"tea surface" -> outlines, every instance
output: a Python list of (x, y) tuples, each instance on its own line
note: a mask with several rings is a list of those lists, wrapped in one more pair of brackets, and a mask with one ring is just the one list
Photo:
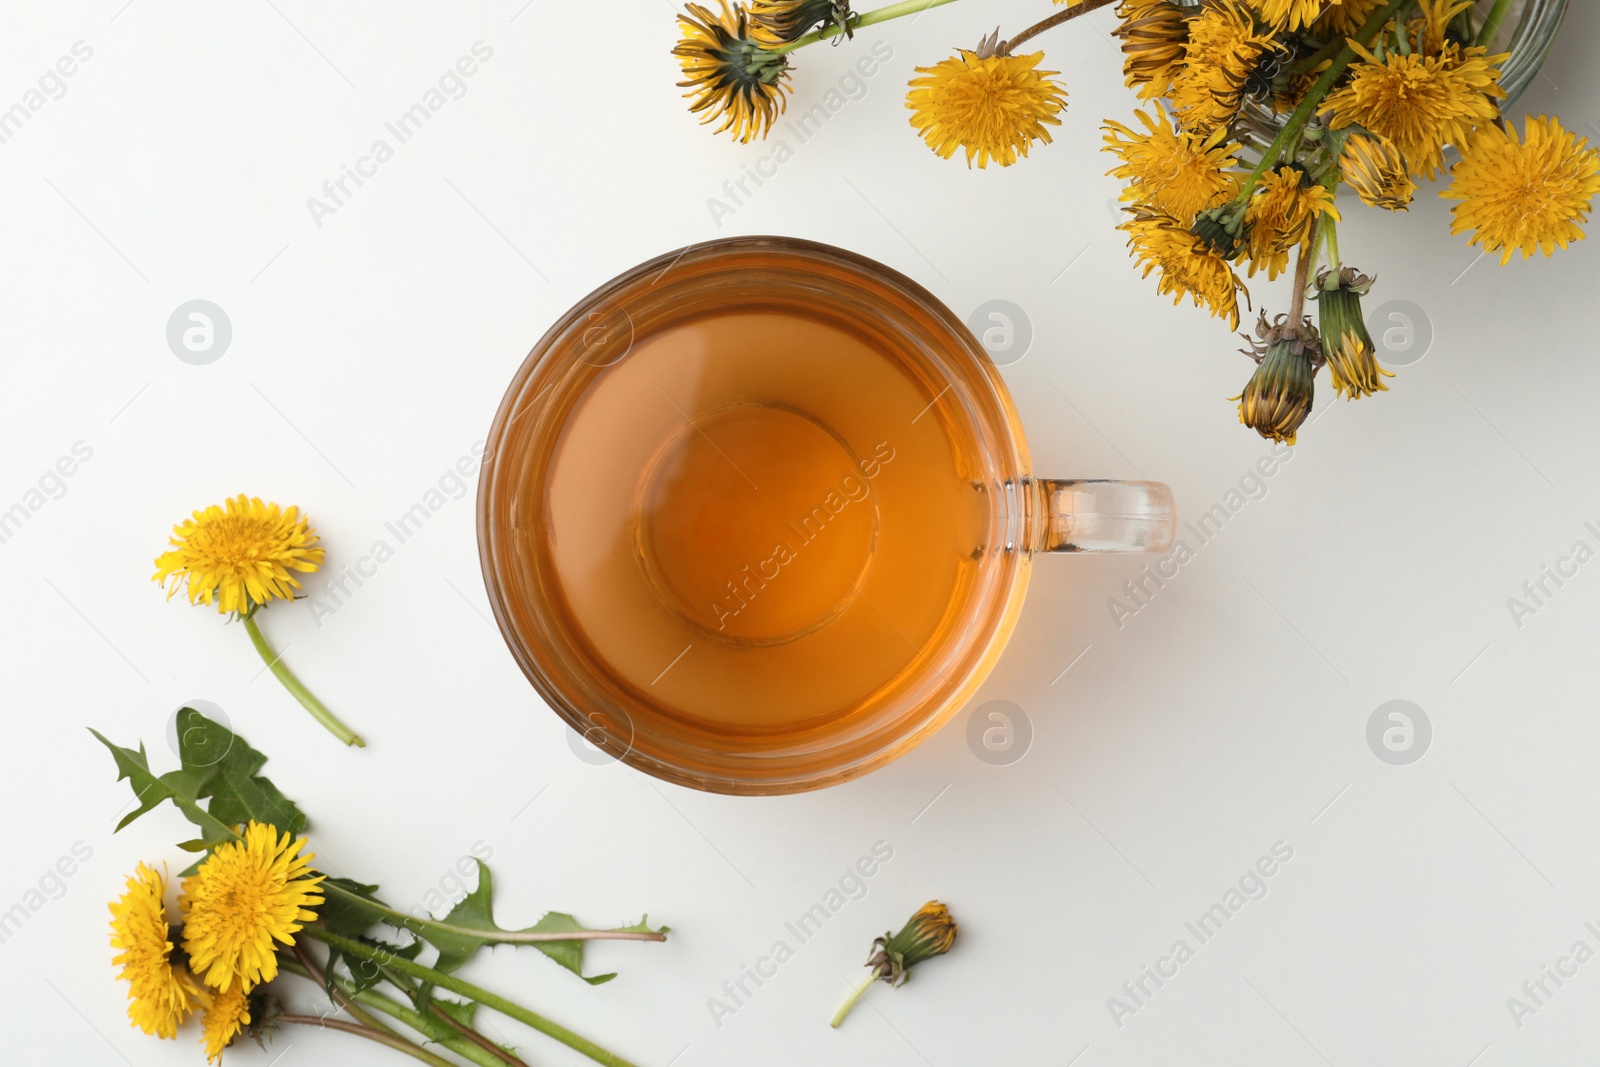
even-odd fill
[(626, 357), (599, 373), (573, 411), (557, 445), (547, 487), (547, 531), (569, 621), (613, 674), (629, 683), (657, 713), (727, 734), (770, 735), (840, 722), (928, 670), (928, 661), (957, 625), (988, 523), (990, 498), (963, 477), (962, 442), (940, 412), (939, 387), (917, 379), (904, 358), (839, 325), (794, 314), (750, 311), (684, 322), (637, 341)]

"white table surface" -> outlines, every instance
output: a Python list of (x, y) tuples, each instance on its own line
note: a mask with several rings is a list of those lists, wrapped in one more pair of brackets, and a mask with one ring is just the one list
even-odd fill
[[(811, 795), (757, 801), (700, 794), (578, 759), (487, 621), (470, 496), (450, 501), (332, 618), (275, 606), (265, 627), (303, 678), (372, 742), (364, 752), (341, 750), (266, 675), (239, 628), (164, 598), (148, 578), (169, 526), (192, 509), (242, 491), (307, 508), (337, 565), (354, 561), (483, 437), (507, 380), (546, 325), (594, 286), (655, 253), (720, 234), (786, 233), (849, 247), (914, 276), (961, 314), (997, 297), (1027, 310), (1033, 349), (1006, 370), (1041, 475), (1161, 478), (1188, 520), (1220, 503), (1270, 448), (1236, 423), (1230, 402), (1250, 369), (1224, 325), (1155, 297), (1114, 233), (1098, 124), (1131, 113), (1105, 11), (1043, 39), (1072, 96), (1056, 142), (1010, 170), (939, 161), (908, 130), (902, 95), (910, 72), (995, 26), (1022, 27), (1041, 4), (956, 5), (802, 54), (792, 107), (809, 107), (880, 39), (893, 58), (719, 228), (706, 201), (776, 145), (741, 147), (696, 126), (676, 91), (669, 3), (205, 4), (102, 0), (82, 5), (6, 5), (0, 107), (11, 105), (80, 40), (93, 54), (3, 145), (1, 508), (11, 507), (78, 441), (93, 454), (0, 548), (8, 727), (0, 786), (8, 843), (0, 906), (28, 912), (1, 946), (0, 1055), (7, 1063), (199, 1064), (194, 1027), (167, 1044), (130, 1030), (108, 960), (106, 905), (139, 859), (181, 866), (186, 823), (169, 807), (112, 836), (129, 794), (86, 725), (174, 766), (163, 732), (177, 706), (204, 698), (271, 759), (267, 773), (314, 817), (317, 850), (399, 902), (419, 900), (472, 848), (490, 849), (505, 923), (560, 908), (596, 924), (650, 917), (675, 929), (667, 945), (596, 945), (591, 962), (622, 977), (591, 989), (529, 950), (480, 957), (467, 973), (652, 1067), (755, 1063), (1443, 1065), (1594, 1064), (1600, 1054), (1600, 962), (1590, 960), (1517, 1026), (1506, 1001), (1600, 927), (1595, 646), (1600, 563), (1587, 564), (1519, 628), (1506, 602), (1600, 525), (1594, 308), (1600, 244), (1503, 270), (1448, 234), (1448, 205), (1427, 191), (1400, 217), (1348, 206), (1341, 245), (1389, 298), (1414, 301), (1432, 322), (1433, 348), (1378, 398), (1346, 406), (1319, 382), (1320, 415), (1292, 456), (1144, 608), (1118, 626), (1107, 603), (1148, 558), (1042, 558), (1015, 641), (974, 702), (1011, 700), (1033, 723), (1031, 750), (1007, 767), (976, 759), (961, 718), (913, 754), (862, 781)], [(873, 938), (932, 896), (949, 902), (963, 926), (958, 948), (899, 991), (880, 986), (838, 1033), (825, 1024)], [(1600, 9), (1580, 2), (1526, 106), (1596, 136)], [(493, 57), (336, 212), (314, 221), (306, 205), (479, 40)], [(715, 1020), (709, 1004), (880, 840), (894, 857), (735, 1013)], [(401, 1062), (350, 1037), (292, 1028), (267, 1051), (236, 1047), (230, 1065)], [(164, 339), (168, 315), (191, 299), (213, 300), (232, 321), (231, 347), (205, 367), (177, 360)], [(1432, 722), (1432, 747), (1410, 766), (1380, 762), (1365, 738), (1375, 708), (1412, 700)], [(1279, 841), (1293, 857), (1204, 945), (1185, 929)], [(1115, 1021), (1107, 1002), (1182, 938), (1195, 952), (1135, 1013)], [(51, 898), (28, 894), (73, 845), (92, 854)], [(564, 1048), (502, 1022), (538, 1065), (581, 1062)], [(1274, 310), (1287, 302), (1283, 281), (1251, 287)]]

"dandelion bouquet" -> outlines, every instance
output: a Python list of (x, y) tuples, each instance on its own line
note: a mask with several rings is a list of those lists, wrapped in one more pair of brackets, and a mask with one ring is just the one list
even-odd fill
[[(128, 985), (132, 1025), (153, 1036), (173, 1039), (188, 1016), (201, 1015), (201, 1045), (213, 1064), (243, 1035), (261, 1041), (281, 1026), (304, 1025), (340, 1031), (378, 1043), (435, 1067), (467, 1063), (491, 1067), (527, 1067), (516, 1050), (484, 1033), (496, 1033), (482, 1008), (506, 1015), (609, 1067), (630, 1067), (628, 1061), (521, 1005), (461, 978), (456, 972), (482, 947), (496, 944), (529, 945), (594, 985), (616, 975), (584, 975), (583, 944), (594, 939), (665, 941), (666, 929), (640, 923), (608, 930), (584, 928), (569, 914), (551, 912), (526, 929), (503, 929), (494, 918), (491, 871), (478, 859), (478, 886), (441, 919), (399, 911), (378, 898), (378, 887), (319, 871), (306, 847), (307, 816), (260, 772), (267, 759), (232, 732), (188, 707), (177, 713), (180, 768), (160, 775), (150, 769), (145, 750), (116, 746), (96, 732), (133, 788), (139, 806), (118, 825), (119, 830), (168, 800), (197, 828), (199, 836), (177, 846), (200, 859), (179, 876), (179, 923), (169, 922), (169, 881), (165, 873), (142, 863), (127, 881), (124, 894), (111, 904), (113, 962)], [(291, 1007), (281, 984), (284, 975), (304, 979), (327, 998), (323, 1010), (308, 1013)]]
[[(1506, 52), (1490, 52), (1503, 33), (1511, 0), (1104, 0), (1067, 0), (1067, 6), (1006, 40), (996, 31), (930, 67), (917, 67), (906, 98), (912, 129), (943, 159), (961, 152), (969, 166), (1010, 166), (1050, 139), (1068, 100), (1040, 51), (1018, 51), (1025, 41), (1083, 14), (1115, 3), (1126, 83), (1147, 103), (1128, 122), (1106, 121), (1104, 150), (1115, 156), (1126, 220), (1120, 225), (1139, 270), (1177, 304), (1187, 298), (1236, 330), (1251, 299), (1246, 279), (1290, 280), (1286, 313), (1261, 312), (1245, 352), (1257, 365), (1237, 400), (1239, 420), (1265, 437), (1293, 444), (1312, 407), (1316, 375), (1326, 365), (1335, 393), (1352, 400), (1388, 390), (1360, 305), (1376, 281), (1342, 259), (1337, 230), (1341, 186), (1369, 207), (1406, 211), (1420, 182), (1450, 177), (1440, 196), (1454, 200), (1452, 231), (1505, 264), (1519, 251), (1524, 259), (1579, 241), (1600, 183), (1600, 151), (1549, 116), (1528, 117), (1521, 133), (1501, 115)], [(676, 49), (692, 111), (742, 142), (765, 136), (786, 106), (794, 52), (819, 41), (848, 41), (857, 29), (955, 1), (910, 0), (857, 14), (848, 0), (719, 0), (720, 11), (692, 2), (679, 17), (683, 35)], [(1306, 300), (1317, 301), (1317, 321), (1306, 313)]]

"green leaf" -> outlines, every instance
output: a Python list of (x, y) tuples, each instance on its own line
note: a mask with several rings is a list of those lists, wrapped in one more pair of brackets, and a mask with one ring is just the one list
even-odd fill
[[(438, 997), (431, 997), (428, 1003), (432, 1005), (437, 1005), (440, 1009), (460, 1023), (470, 1028), (473, 1027), (473, 1021), (477, 1004), (471, 1001), (460, 1002)], [(457, 1036), (452, 1029), (450, 1036)]]
[[(616, 978), (615, 972), (594, 976), (587, 976), (582, 973), (584, 940), (567, 940), (534, 943), (536, 948), (592, 985), (602, 984)], [(586, 930), (572, 915), (566, 913), (550, 912), (532, 927), (526, 929), (530, 932), (548, 933), (559, 932), (568, 933)], [(631, 925), (610, 928), (610, 932), (667, 933), (668, 927), (653, 928), (648, 925), (648, 916), (643, 916), (640, 922)]]
[[(480, 948), (487, 944), (506, 943), (503, 935), (523, 933), (573, 933), (588, 930), (569, 914), (552, 912), (546, 914), (536, 925), (518, 930), (508, 930), (499, 926), (493, 918), (493, 888), (491, 871), (481, 860), (477, 860), (479, 878), (476, 888), (439, 921), (450, 926), (481, 932), (482, 937), (472, 933), (445, 931), (419, 924), (413, 931), (433, 944), (440, 954), (434, 968), (449, 973), (459, 968)], [(555, 940), (530, 943), (536, 948), (592, 985), (602, 984), (616, 977), (615, 972), (593, 976), (583, 975), (583, 940)], [(643, 920), (638, 924), (613, 929), (629, 932), (666, 932), (665, 927), (655, 931)]]
[(157, 777), (149, 768), (147, 755), (143, 745), (136, 751), (113, 744), (97, 731), (90, 732), (112, 753), (119, 771), (118, 780), (128, 779), (140, 806), (121, 820), (115, 829), (119, 831), (165, 800), (170, 800), (203, 832), (202, 840), (207, 846), (233, 837), (231, 828), (210, 814), (199, 802), (208, 781), (216, 772), (216, 767), (187, 767)]
[(184, 768), (204, 768), (212, 771), (198, 797), (211, 799), (208, 808), (211, 816), (229, 826), (241, 825), (251, 820), (272, 825), (281, 833), (300, 834), (308, 821), (304, 813), (269, 780), (258, 775), (267, 758), (234, 733), (194, 709), (185, 707), (179, 710), (176, 721), (180, 755)]
[(382, 922), (393, 921), (382, 909), (386, 907), (375, 895), (379, 887), (375, 884), (367, 885), (343, 877), (328, 877), (323, 881), (324, 902), (318, 911), (319, 919), (326, 928), (343, 936), (355, 938)]
[[(434, 1005), (467, 1028), (474, 1029), (474, 1021), (477, 1004), (470, 1001), (462, 1002), (441, 998), (433, 998), (417, 1006), (425, 1018), (424, 1031), (427, 1037), (434, 1041), (443, 1041), (460, 1038), (460, 1033), (430, 1011), (429, 1006)], [(508, 1052), (514, 1053), (514, 1049), (507, 1046), (500, 1046)]]

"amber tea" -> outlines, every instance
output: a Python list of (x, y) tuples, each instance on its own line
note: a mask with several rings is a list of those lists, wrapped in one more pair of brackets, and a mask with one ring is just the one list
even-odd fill
[(808, 790), (862, 774), (906, 751), (956, 712), (991, 669), (1016, 621), (1035, 551), (1154, 550), (1171, 538), (1171, 496), (1157, 484), (1035, 480), (1014, 410), (997, 372), (968, 330), (928, 292), (887, 268), (835, 248), (782, 238), (740, 238), (694, 246), (639, 266), (595, 291), (551, 328), (517, 372), (492, 426), (479, 495), (479, 539), (489, 597), (512, 654), (540, 694), (571, 727), (606, 752), (654, 775), (697, 788), (744, 794)]

